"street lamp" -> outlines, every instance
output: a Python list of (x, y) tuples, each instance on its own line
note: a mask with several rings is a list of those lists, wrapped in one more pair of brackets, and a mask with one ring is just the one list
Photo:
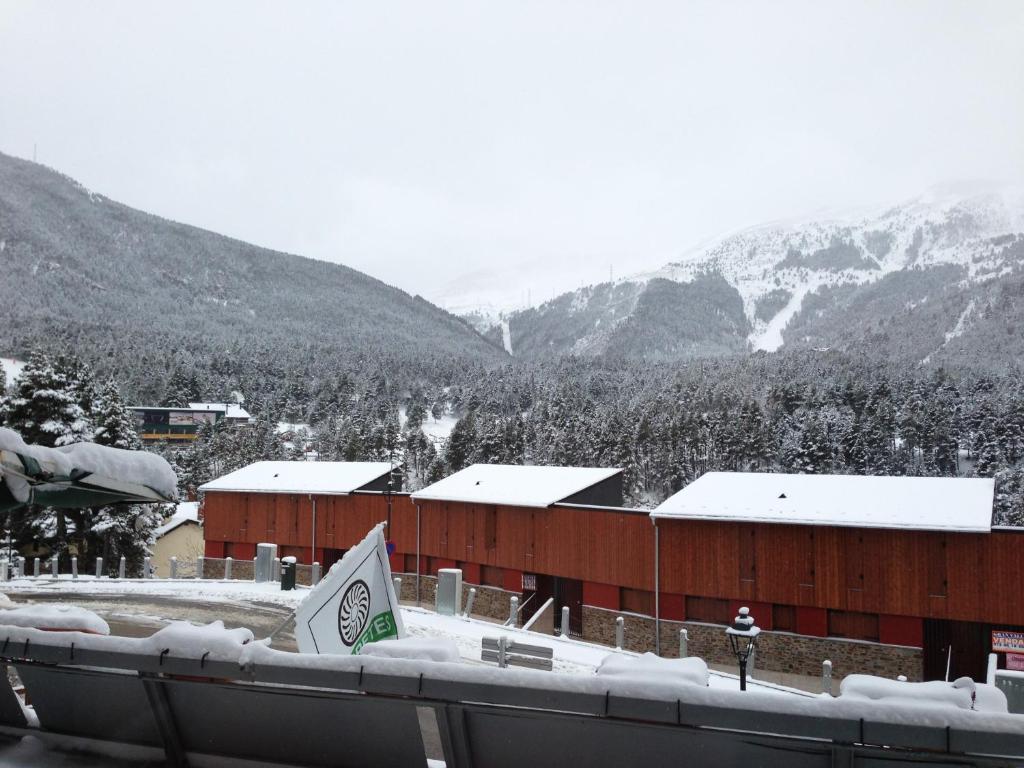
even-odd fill
[(748, 607), (740, 607), (739, 615), (735, 617), (733, 625), (725, 629), (734, 654), (738, 661), (740, 672), (740, 691), (746, 691), (746, 670), (748, 659), (755, 649), (758, 636), (761, 630), (755, 624)]

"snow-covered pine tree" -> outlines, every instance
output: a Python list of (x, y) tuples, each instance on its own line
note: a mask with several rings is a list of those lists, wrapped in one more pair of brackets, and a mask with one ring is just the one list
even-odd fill
[(99, 391), (93, 403), (92, 410), (94, 429), (94, 441), (99, 444), (129, 450), (138, 450), (143, 447), (136, 431), (133, 413), (125, 406), (117, 386), (113, 380), (108, 380)]
[(51, 447), (86, 441), (92, 439), (92, 424), (88, 414), (81, 404), (86, 383), (73, 377), (82, 370), (72, 358), (63, 357), (55, 361), (39, 350), (31, 355), (15, 384), (14, 391), (4, 399), (3, 422), (10, 428), (20, 433), (26, 442)]

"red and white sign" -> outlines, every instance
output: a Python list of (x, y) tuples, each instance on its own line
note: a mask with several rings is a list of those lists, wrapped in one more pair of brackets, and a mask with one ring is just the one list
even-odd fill
[(1024, 671), (1024, 654), (1012, 653), (1008, 653), (1006, 656), (1006, 670)]
[(992, 652), (999, 652), (1024, 654), (1024, 632), (1020, 632), (1004, 630), (992, 630)]
[(524, 592), (529, 591), (536, 591), (537, 588), (536, 583), (536, 574), (523, 573), (522, 578), (522, 589)]

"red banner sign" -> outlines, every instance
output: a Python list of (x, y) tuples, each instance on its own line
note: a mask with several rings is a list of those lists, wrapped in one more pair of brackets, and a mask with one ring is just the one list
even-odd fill
[(1024, 654), (1008, 653), (1006, 657), (1006, 670), (1024, 671)]
[(992, 630), (992, 652), (1024, 653), (1024, 632), (1020, 632), (1003, 630)]

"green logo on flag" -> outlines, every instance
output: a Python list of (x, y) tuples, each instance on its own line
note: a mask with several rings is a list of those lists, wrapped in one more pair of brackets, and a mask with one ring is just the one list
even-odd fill
[(375, 616), (369, 623), (367, 627), (358, 638), (352, 649), (352, 654), (358, 654), (360, 649), (367, 643), (376, 641), (390, 637), (398, 637), (398, 632), (394, 617), (391, 611), (385, 611)]

